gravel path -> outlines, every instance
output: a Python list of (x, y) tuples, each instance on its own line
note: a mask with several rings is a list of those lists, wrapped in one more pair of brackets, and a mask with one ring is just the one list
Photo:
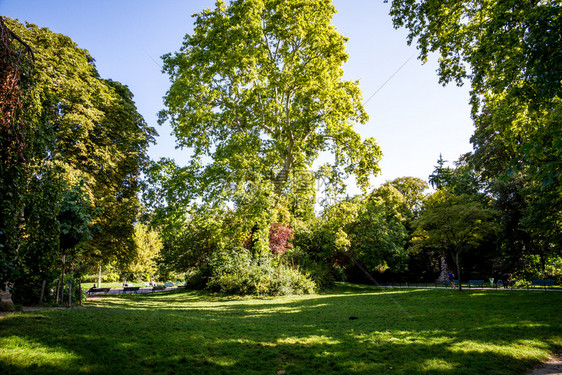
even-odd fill
[(532, 371), (527, 374), (530, 375), (562, 375), (562, 354), (557, 355), (552, 357), (549, 361), (537, 367)]

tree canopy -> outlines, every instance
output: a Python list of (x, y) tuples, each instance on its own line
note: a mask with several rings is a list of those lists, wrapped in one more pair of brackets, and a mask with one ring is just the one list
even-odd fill
[(465, 194), (457, 195), (444, 189), (436, 192), (427, 199), (422, 216), (415, 222), (416, 230), (412, 240), (415, 246), (426, 246), (440, 249), (445, 253), (449, 252), (456, 266), (457, 277), (461, 281), (462, 263), (462, 255), (476, 248), (488, 238), (495, 234), (496, 226), (494, 222), (495, 211), (469, 196)]
[(562, 179), (562, 133), (560, 125), (562, 78), (562, 6), (558, 0), (506, 1), (483, 1), (393, 0), (391, 11), (395, 27), (404, 27), (409, 30), (408, 44), (415, 41), (420, 52), (419, 57), (423, 62), (434, 52), (439, 54), (439, 79), (443, 85), (452, 81), (462, 85), (465, 80), (470, 81), (472, 88), (471, 95), (472, 111), (476, 124), (476, 131), (472, 139), (475, 149), (475, 162), (491, 176), (517, 169), (528, 168), (545, 184)]
[(164, 55), (164, 71), (170, 75), (172, 84), (165, 98), (166, 109), (160, 113), (160, 122), (170, 120), (180, 147), (190, 147), (193, 151), (192, 165), (197, 166), (206, 191), (217, 197), (217, 187), (227, 182), (266, 180), (274, 183), (277, 194), (283, 193), (284, 186), (294, 170), (308, 170), (321, 151), (331, 151), (334, 157), (330, 170), (343, 182), (342, 174), (354, 174), (360, 187), (369, 186), (369, 176), (377, 173), (381, 152), (373, 138), (363, 139), (354, 129), (355, 123), (366, 123), (367, 115), (361, 103), (361, 92), (356, 82), (342, 80), (343, 66), (348, 57), (345, 48), (346, 38), (339, 34), (330, 22), (336, 10), (329, 0), (296, 1), (262, 0), (249, 2), (237, 0), (227, 4), (218, 0), (215, 7), (196, 14), (194, 33), (186, 36), (180, 52)]
[[(10, 237), (1, 235), (3, 253), (20, 260), (18, 279), (38, 283), (23, 275), (29, 273), (38, 278), (45, 277), (55, 266), (54, 260), (80, 245), (80, 251), (71, 253), (80, 256), (72, 259), (74, 267), (86, 260), (108, 262), (113, 259), (125, 259), (134, 255), (133, 228), (140, 206), (138, 199), (140, 171), (148, 160), (147, 149), (155, 134), (137, 111), (128, 88), (120, 83), (100, 78), (89, 52), (80, 48), (68, 37), (31, 24), (24, 25), (15, 20), (3, 18), (10, 32), (2, 34), (22, 42), (3, 46), (3, 51), (16, 56), (27, 48), (33, 51), (34, 60), (19, 67), (24, 74), (17, 83), (20, 89), (15, 111), (6, 112), (13, 129), (17, 129), (23, 138), (21, 156), (14, 158), (13, 146), (8, 151), (13, 157), (1, 159), (2, 170), (18, 168), (20, 176), (2, 173), (2, 179), (11, 178), (5, 186), (6, 194), (2, 194), (2, 207), (10, 207), (11, 222), (1, 226), (0, 233), (17, 233)], [(13, 143), (8, 132), (5, 141)], [(21, 197), (16, 199), (3, 198), (15, 196)]]
[(31, 73), (33, 81), (24, 94), (26, 102), (23, 112), (25, 125), (31, 128), (44, 123), (51, 131), (51, 144), (44, 156), (49, 165), (62, 169), (61, 177), (71, 187), (83, 182), (95, 209), (93, 222), (104, 234), (103, 239), (96, 235), (92, 242), (101, 253), (109, 257), (125, 253), (124, 249), (132, 244), (133, 223), (139, 208), (137, 194), (139, 190), (138, 179), (143, 164), (148, 160), (147, 149), (155, 134), (137, 111), (128, 88), (117, 82), (100, 78), (94, 64), (94, 60), (86, 50), (79, 48), (69, 37), (29, 24), (25, 26), (16, 21), (7, 19), (7, 23), (13, 31), (29, 44), (35, 52), (35, 62)]

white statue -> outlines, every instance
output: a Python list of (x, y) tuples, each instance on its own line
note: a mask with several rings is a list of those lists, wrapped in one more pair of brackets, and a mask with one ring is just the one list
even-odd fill
[(0, 311), (13, 311), (14, 307), (14, 304), (11, 298), (11, 294), (9, 291), (9, 287), (7, 282), (6, 282), (3, 289), (0, 288)]

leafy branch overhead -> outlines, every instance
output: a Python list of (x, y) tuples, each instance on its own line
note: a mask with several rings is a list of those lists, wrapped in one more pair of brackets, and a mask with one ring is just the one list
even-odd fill
[(238, 1), (227, 4), (217, 0), (216, 7), (195, 15), (194, 33), (186, 36), (181, 51), (164, 56), (164, 71), (170, 75), (172, 84), (165, 97), (166, 109), (160, 112), (160, 123), (170, 120), (179, 146), (193, 148), (193, 165), (203, 162), (205, 156), (213, 160), (203, 168), (203, 175), (210, 184), (247, 179), (246, 171), (273, 182), (277, 193), (281, 193), (284, 185), (293, 170), (309, 169), (321, 152), (330, 151), (334, 156), (333, 167), (347, 174), (356, 174), (358, 184), (365, 189), (369, 184), (368, 177), (379, 172), (378, 162), (382, 154), (373, 138), (363, 139), (354, 129), (354, 123), (365, 123), (368, 117), (361, 103), (361, 92), (356, 82), (342, 80), (343, 66), (348, 57), (345, 48), (346, 38), (339, 34), (330, 22), (336, 10), (330, 1), (321, 0), (301, 1)]
[(460, 85), (469, 80), (472, 87), (470, 98), (476, 130), (471, 140), (475, 149), (473, 162), (491, 178), (501, 174), (510, 174), (528, 168), (543, 185), (561, 182), (562, 176), (561, 105), (562, 95), (562, 6), (558, 0), (533, 1), (484, 1), (393, 0), (391, 11), (395, 27), (404, 27), (409, 31), (408, 42), (417, 44), (420, 60), (426, 61), (431, 53), (439, 54), (439, 81), (444, 84), (455, 82)]

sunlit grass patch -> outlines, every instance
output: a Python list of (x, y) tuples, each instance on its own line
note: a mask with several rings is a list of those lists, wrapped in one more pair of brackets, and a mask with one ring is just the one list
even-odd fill
[[(64, 347), (52, 346), (48, 346), (27, 338), (18, 336), (10, 336), (0, 338), (0, 363), (7, 365), (8, 367), (13, 366), (23, 370), (27, 368), (40, 368), (57, 367), (61, 364), (77, 363), (79, 356)], [(0, 366), (1, 369), (5, 366)]]
[(429, 372), (442, 372), (446, 373), (451, 372), (451, 373), (457, 368), (454, 364), (444, 360), (440, 359), (433, 358), (431, 359), (425, 360), (422, 366), (424, 368)]

